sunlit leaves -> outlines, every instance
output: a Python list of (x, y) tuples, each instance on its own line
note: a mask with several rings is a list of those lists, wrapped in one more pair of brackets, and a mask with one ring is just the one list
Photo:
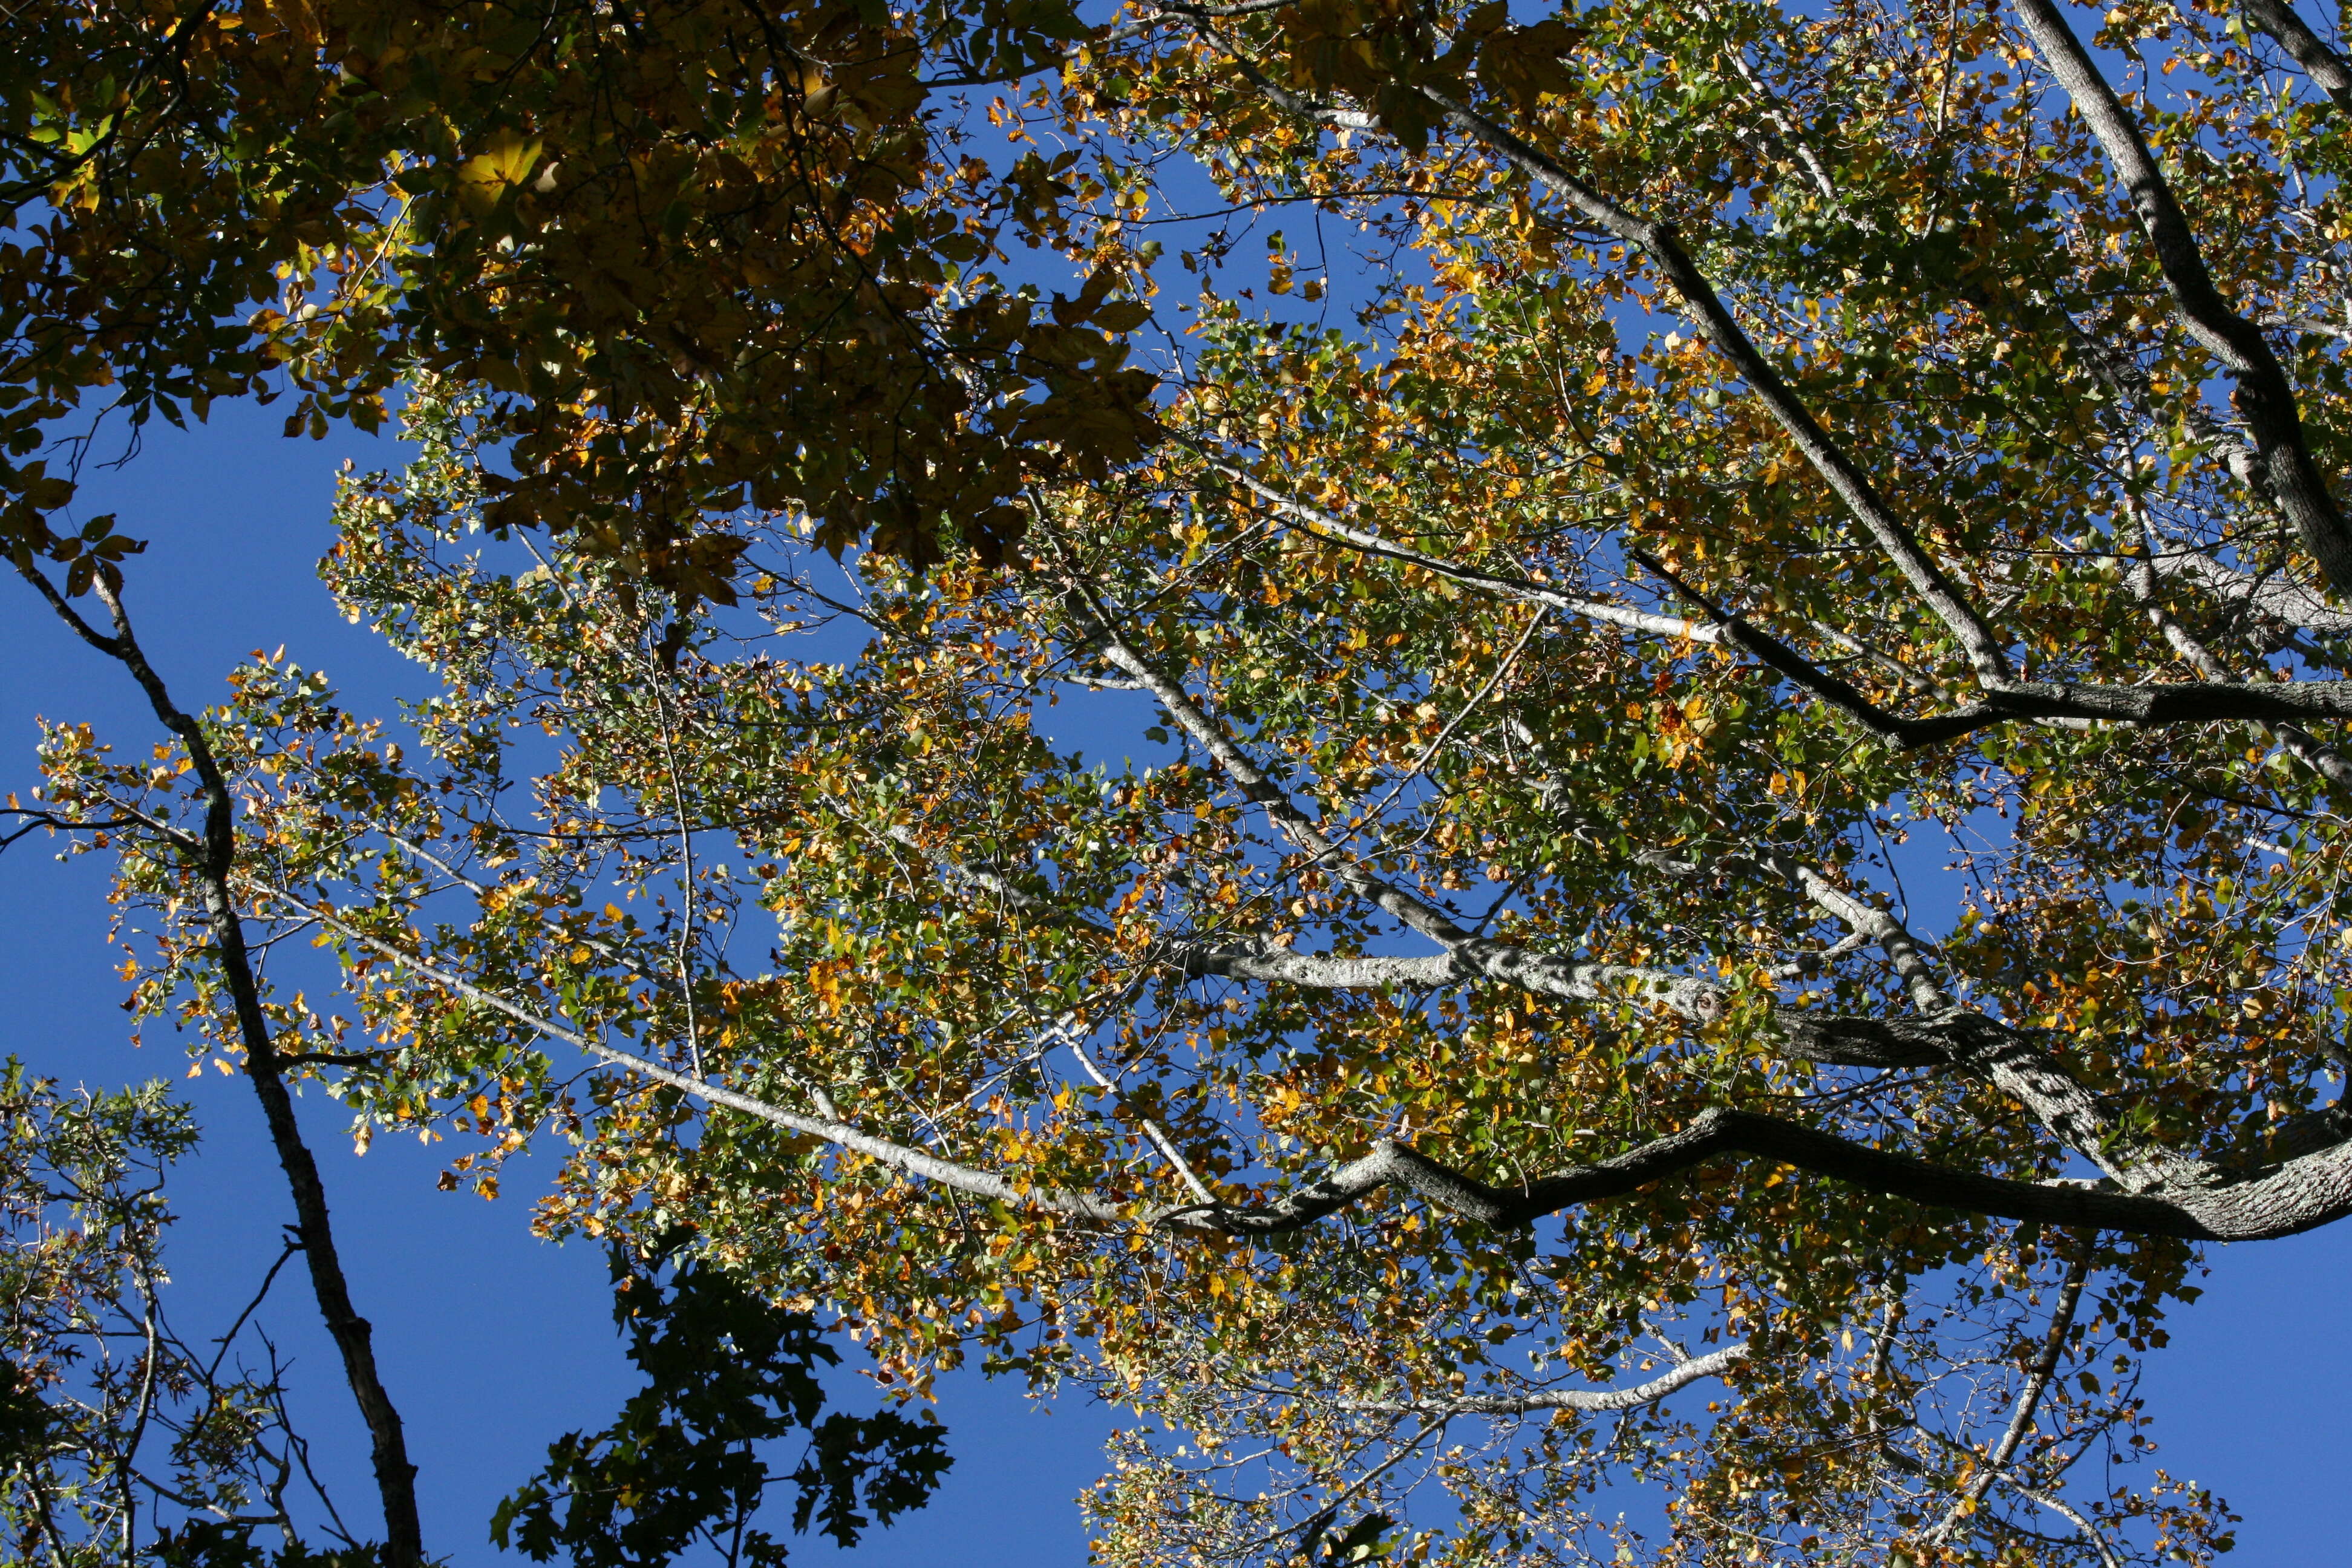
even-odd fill
[[(1853, 714), (1949, 715), (1992, 695), (1985, 668), (2105, 689), (2336, 677), (2347, 623), (2273, 524), (2210, 346), (2184, 329), (2107, 161), (2001, 11), (1598, 6), (1549, 17), (1325, 1), (1084, 30), (1064, 14), (794, 12), (793, 66), (720, 12), (660, 10), (626, 47), (596, 12), (503, 50), (495, 91), (451, 64), (449, 28), (397, 12), (339, 92), (451, 99), (352, 229), (389, 239), (398, 289), (301, 261), (260, 329), (323, 409), (408, 352), (417, 464), (346, 483), (330, 585), (431, 677), (399, 746), (282, 660), (247, 667), (215, 724), (242, 780), (257, 917), (331, 920), (341, 998), (270, 1003), (361, 1122), (465, 1138), (446, 1180), (494, 1193), (498, 1162), (538, 1139), (571, 1145), (544, 1227), (647, 1245), (677, 1233), (774, 1300), (838, 1313), (904, 1391), (965, 1359), (1094, 1387), (1179, 1429), (1124, 1442), (1095, 1508), (1108, 1562), (1244, 1563), (1321, 1549), (1446, 1562), (1732, 1561), (2094, 1562), (2100, 1549), (2210, 1554), (2227, 1540), (2221, 1505), (2152, 1471), (2132, 1369), (2193, 1289), (2183, 1247), (2041, 1232), (1731, 1160), (1502, 1235), (1391, 1194), (1262, 1243), (1181, 1234), (1168, 1211), (1268, 1201), (1395, 1137), (1497, 1185), (1607, 1161), (1734, 1107), (1975, 1173), (2049, 1182), (2147, 1148), (2228, 1182), (2342, 1136), (2325, 1098), (2351, 988), (2329, 736), (2227, 724), (2136, 728), (2001, 710), (1962, 740), (1904, 750)], [(2277, 82), (2230, 18), (2119, 8), (2107, 41), (2174, 49), (2129, 87), (2224, 293), (2280, 338), (2321, 461), (2342, 445), (2340, 130)], [(1917, 1021), (1972, 1009), (2017, 1030), (2105, 1120), (2062, 1137), (1971, 1058), (1884, 1068), (1806, 1059), (1792, 1018)], [(145, 1010), (215, 1028), (219, 1007), (166, 835), (139, 833), (123, 862)], [(1617, 976), (1574, 996), (1425, 967), (1411, 982), (1320, 984), (1318, 964), (1431, 954), (1407, 898), (1491, 942)], [(1535, 1385), (1621, 1384), (1735, 1340), (1749, 1351), (1726, 1384), (1632, 1417), (1428, 1414)], [(177, 773), (53, 730), (51, 799), (181, 820)], [(1178, 319), (1135, 234), (1205, 205), (1186, 156), (1216, 195), (1177, 256), (1205, 285), (1150, 382), (1118, 338)], [(1022, 84), (932, 145), (919, 59), (982, 73), (1054, 58), (1060, 73)], [(830, 1127), (793, 1131), (567, 1056), (562, 1029)], [(1905, 558), (1790, 417), (1757, 394), (1776, 378), (1916, 542)], [(1642, 1542), (1607, 1524), (1606, 1479), (1667, 1486), (1670, 1530)], [(1995, 629), (1994, 661), (1916, 587), (1926, 562)], [(2042, 1335), (2063, 1363), (1986, 1486)], [(1709, 323), (1659, 260), (1664, 223), (1729, 312)], [(1374, 1528), (1422, 1480), (1451, 1493), (1446, 1527)], [(1068, 256), (1067, 282), (1007, 289), (1008, 244)], [(1706, 1009), (1659, 1007), (1634, 971), (1706, 991)], [(1631, 216), (1612, 230), (1562, 197), (1572, 176)], [(985, 1191), (908, 1174), (917, 1157), (988, 1174)], [(1121, 702), (1076, 756), (1060, 718)], [(1822, 678), (1785, 680), (1733, 618)], [(2070, 1321), (2050, 1320), (2077, 1267), (2092, 1283)], [(1198, 708), (1140, 696), (1139, 661)]]

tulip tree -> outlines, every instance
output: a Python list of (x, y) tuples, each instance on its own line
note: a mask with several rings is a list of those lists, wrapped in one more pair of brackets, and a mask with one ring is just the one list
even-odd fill
[[(937, 507), (926, 547), (797, 494), (676, 509), (735, 603), (651, 602), (641, 559), (510, 503), (561, 470), (517, 431), (517, 392), (474, 363), (427, 358), (404, 410), (419, 461), (345, 484), (329, 586), (430, 676), (399, 733), (283, 660), (248, 666), (199, 732), (218, 785), (59, 726), (46, 740), (47, 820), (108, 824), (142, 930), (138, 1006), (194, 1024), (220, 1055), (323, 1076), (356, 1125), (465, 1136), (444, 1181), (494, 1194), (502, 1160), (545, 1139), (572, 1150), (541, 1226), (650, 1250), (689, 1232), (701, 1262), (844, 1323), (908, 1396), (969, 1358), (1135, 1411), (1087, 1507), (1106, 1563), (2202, 1562), (2231, 1543), (2225, 1504), (2164, 1472), (2136, 1382), (2217, 1244), (2293, 1236), (2352, 1214), (2352, 1117), (2336, 1108), (2352, 955), (2338, 906), (2352, 542), (2344, 513), (2346, 59), (2286, 5), (1780, 9), (1730, 3), (1510, 14), (1321, 1), (1139, 8), (1101, 24), (992, 118), (1078, 150), (1057, 241), (1097, 280), (1105, 244), (1171, 332), (1149, 429), (1072, 465), (1054, 435), (985, 508)], [(261, 990), (237, 1017), (220, 920), (331, 949), (341, 990)], [(682, 478), (734, 472), (717, 425), (677, 427)], [(1187, 216), (1149, 279), (1132, 230)], [(1280, 212), (1265, 268), (1240, 270), (1244, 226)], [(218, 845), (186, 826), (222, 791), (239, 803)], [(137, 571), (84, 569), (117, 607)], [(235, 912), (188, 921), (210, 885)]]

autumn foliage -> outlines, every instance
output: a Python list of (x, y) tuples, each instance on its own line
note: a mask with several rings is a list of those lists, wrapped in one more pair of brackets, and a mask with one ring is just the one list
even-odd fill
[[(2336, 44), (2282, 5), (1780, 8), (1732, 0), (1559, 10), (1302, 0), (1070, 12), (1045, 5), (39, 12), (5, 110), (20, 229), (6, 264), (18, 563), (68, 615), (79, 588), (140, 593), (136, 564), (33, 455), (101, 397), (137, 418), (267, 390), (297, 399), (291, 425), (400, 410), (418, 460), (344, 484), (327, 587), (428, 674), (405, 717), (355, 715), (295, 662), (248, 665), (203, 724), (220, 782), (60, 724), (44, 750), (50, 822), (120, 856), (139, 1011), (252, 1062), (216, 930), (184, 914), (215, 883), (256, 932), (307, 931), (340, 963), (334, 984), (260, 996), (273, 1050), (348, 1104), (360, 1142), (391, 1128), (453, 1135), (446, 1184), (489, 1194), (517, 1152), (564, 1149), (541, 1228), (650, 1253), (689, 1235), (698, 1264), (852, 1331), (908, 1398), (971, 1359), (1136, 1413), (1088, 1506), (1104, 1563), (2099, 1563), (2210, 1559), (2231, 1544), (2227, 1505), (2163, 1470), (2136, 1383), (2214, 1244), (2288, 1236), (2352, 1214), (2352, 1122), (2335, 1106), (2352, 970), (2342, 906), (2348, 612), (2347, 68)], [(236, 826), (204, 858), (189, 826), (209, 810)]]

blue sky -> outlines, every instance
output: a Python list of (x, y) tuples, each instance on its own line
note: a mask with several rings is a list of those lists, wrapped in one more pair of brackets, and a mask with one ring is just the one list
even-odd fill
[[(565, 1428), (601, 1425), (631, 1384), (608, 1318), (604, 1258), (591, 1248), (550, 1247), (528, 1235), (528, 1183), (511, 1182), (499, 1202), (436, 1192), (436, 1154), (404, 1140), (380, 1140), (364, 1159), (352, 1156), (341, 1109), (314, 1094), (302, 1109), (328, 1182), (360, 1309), (370, 1317), (419, 1463), (428, 1548), (461, 1564), (503, 1561), (486, 1540), (491, 1505), (535, 1468), (548, 1441)], [(269, 412), (233, 406), (194, 434), (158, 431), (122, 471), (91, 473), (79, 513), (119, 510), (124, 530), (154, 542), (134, 567), (131, 594), (151, 654), (186, 706), (215, 700), (224, 673), (255, 647), (277, 648), (337, 679), (353, 710), (381, 711), (414, 680), (410, 668), (335, 616), (311, 569), (326, 544), (333, 470), (347, 455), (365, 468), (397, 463), (399, 446), (340, 431), (330, 442), (284, 441)], [(2246, 1515), (2238, 1563), (2333, 1562), (2341, 1556), (2337, 1488), (2352, 1391), (2341, 1347), (2352, 1334), (2352, 1226), (2305, 1237), (2213, 1251), (2206, 1298), (2178, 1318), (2147, 1381), (2167, 1469), (2221, 1490)], [(1016, 1387), (963, 1375), (942, 1383), (940, 1405), (959, 1464), (930, 1510), (873, 1538), (855, 1555), (874, 1568), (954, 1562), (961, 1568), (1081, 1563), (1086, 1546), (1072, 1497), (1096, 1474), (1107, 1415), (1074, 1404), (1046, 1415), (1030, 1408)], [(33, 840), (0, 858), (0, 1048), (65, 1081), (108, 1085), (187, 1069), (163, 1036), (131, 1050), (105, 932), (101, 858), (58, 865)], [(178, 1182), (174, 1317), (190, 1338), (219, 1331), (271, 1258), (289, 1207), (246, 1085), (210, 1074), (184, 1084), (205, 1124), (206, 1144)], [(90, 721), (116, 740), (142, 745), (156, 733), (118, 670), (68, 637), (26, 589), (0, 595), (11, 665), (0, 689), (0, 789), (31, 784), (34, 714)], [(299, 1276), (289, 1269), (264, 1318), (272, 1336), (295, 1357), (299, 1416), (356, 1519), (371, 1514), (362, 1435)], [(823, 1542), (796, 1543), (801, 1563), (837, 1561)]]

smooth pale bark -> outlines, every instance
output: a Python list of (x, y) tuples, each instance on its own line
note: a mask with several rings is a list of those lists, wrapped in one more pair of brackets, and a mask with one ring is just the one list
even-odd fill
[(1535, 1389), (1515, 1395), (1465, 1396), (1442, 1400), (1406, 1401), (1349, 1400), (1340, 1402), (1342, 1409), (1445, 1417), (1459, 1415), (1513, 1415), (1560, 1410), (1608, 1413), (1627, 1411), (1653, 1404), (1695, 1383), (1724, 1373), (1749, 1357), (1749, 1344), (1744, 1341), (1678, 1363), (1664, 1373), (1640, 1384), (1611, 1389)]

